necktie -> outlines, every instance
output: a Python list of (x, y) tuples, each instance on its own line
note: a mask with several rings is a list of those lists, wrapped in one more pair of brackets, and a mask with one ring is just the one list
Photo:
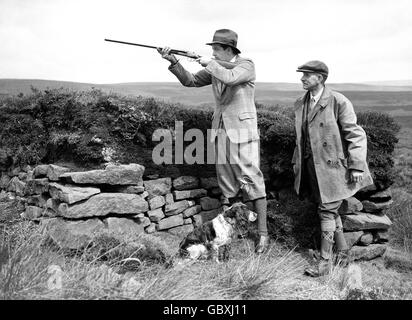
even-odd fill
[(311, 113), (315, 105), (315, 100), (316, 99), (312, 98), (311, 97), (309, 106), (309, 110)]

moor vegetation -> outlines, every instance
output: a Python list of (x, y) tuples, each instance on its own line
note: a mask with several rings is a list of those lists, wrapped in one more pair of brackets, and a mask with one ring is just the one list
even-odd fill
[[(319, 280), (303, 277), (303, 269), (306, 263), (300, 249), (309, 247), (317, 236), (318, 217), (309, 203), (299, 200), (290, 189), (293, 180), (290, 162), (295, 144), (294, 115), (292, 108), (280, 106), (270, 107), (257, 103), (258, 122), (261, 138), (261, 165), (266, 179), (267, 189), (272, 196), (268, 206), (269, 231), (273, 240), (269, 252), (262, 256), (255, 256), (253, 243), (248, 239), (237, 239), (229, 262), (218, 264), (212, 261), (195, 263), (189, 268), (177, 263), (174, 250), (178, 246), (169, 239), (148, 235), (132, 245), (108, 238), (97, 239), (81, 252), (64, 252), (52, 246), (31, 221), (0, 225), (0, 299), (270, 299), (355, 299), (345, 291), (345, 271), (337, 266), (329, 276)], [(0, 101), (0, 171), (15, 166), (34, 166), (41, 163), (62, 163), (80, 170), (101, 167), (107, 162), (140, 163), (146, 167), (145, 173), (172, 176), (188, 174), (198, 176), (214, 176), (214, 165), (154, 165), (151, 153), (157, 142), (152, 141), (153, 132), (159, 128), (169, 130), (174, 135), (175, 121), (183, 121), (185, 130), (196, 127), (204, 133), (211, 126), (212, 112), (144, 97), (121, 96), (96, 90), (80, 92), (57, 89), (41, 91), (33, 89), (31, 94), (3, 97)], [(359, 124), (365, 129), (368, 139), (368, 161), (377, 189), (384, 189), (399, 182), (398, 172), (393, 154), (398, 140), (399, 125), (388, 115), (373, 111), (357, 112)], [(412, 299), (410, 274), (412, 267), (393, 255), (384, 257), (383, 265), (367, 265), (364, 281), (366, 287), (361, 299)], [(412, 251), (411, 194), (397, 189), (394, 193), (395, 206), (388, 213), (394, 224), (391, 230), (391, 245), (406, 251)], [(406, 270), (398, 274), (394, 270), (406, 266)], [(403, 187), (411, 182), (403, 180)], [(396, 269), (385, 270), (386, 265)]]

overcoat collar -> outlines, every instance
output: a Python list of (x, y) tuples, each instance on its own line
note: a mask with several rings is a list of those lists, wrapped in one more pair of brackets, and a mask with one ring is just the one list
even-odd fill
[[(321, 97), (315, 106), (311, 115), (309, 122), (311, 122), (315, 117), (321, 108), (323, 109), (324, 108), (328, 105), (330, 96), (331, 96), (331, 90), (327, 87), (325, 86)], [(297, 100), (295, 104), (295, 110), (296, 116), (300, 119), (302, 118), (303, 106), (305, 102), (309, 99), (310, 94), (308, 90), (304, 95)]]

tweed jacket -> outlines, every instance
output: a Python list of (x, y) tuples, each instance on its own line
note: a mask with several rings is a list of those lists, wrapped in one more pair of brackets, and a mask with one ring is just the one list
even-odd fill
[[(321, 97), (309, 115), (308, 122), (308, 129), (316, 174), (322, 203), (328, 203), (344, 199), (353, 195), (360, 189), (373, 183), (368, 167), (366, 158), (367, 154), (367, 138), (365, 132), (357, 123), (357, 119), (351, 102), (342, 94), (325, 87)], [(299, 194), (301, 181), (302, 167), (302, 116), (304, 104), (309, 98), (309, 91), (295, 102), (295, 116), (296, 146), (292, 160), (295, 177), (295, 190)], [(362, 182), (354, 183), (349, 182), (349, 169), (356, 169), (364, 172)]]
[(242, 143), (250, 141), (259, 140), (259, 136), (257, 128), (257, 120), (256, 109), (254, 99), (255, 85), (254, 81), (256, 77), (254, 63), (249, 59), (237, 56), (235, 62), (236, 66), (232, 69), (226, 69), (213, 60), (203, 69), (194, 74), (190, 73), (182, 67), (180, 63), (169, 66), (169, 70), (175, 75), (184, 86), (191, 87), (201, 87), (211, 84), (216, 104), (213, 116), (212, 124), (211, 141), (213, 143), (216, 137), (216, 131), (219, 127), (220, 118), (222, 117), (223, 123), (230, 141), (234, 143)]

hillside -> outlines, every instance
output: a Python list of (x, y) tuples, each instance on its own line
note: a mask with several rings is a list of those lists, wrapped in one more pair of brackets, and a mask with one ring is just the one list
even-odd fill
[[(182, 86), (177, 82), (146, 82), (107, 84), (98, 84), (48, 80), (24, 79), (0, 79), (0, 95), (11, 94), (30, 93), (32, 86), (40, 90), (58, 88), (65, 88), (78, 91), (83, 90), (89, 91), (93, 88), (99, 89), (107, 93), (111, 92), (123, 95), (144, 96), (150, 96), (162, 99), (168, 102), (186, 104), (196, 108), (213, 106), (214, 102), (212, 92), (209, 87), (195, 88), (186, 88)], [(412, 109), (412, 86), (394, 86), (359, 84), (329, 84), (329, 87), (342, 92), (352, 100), (355, 106), (360, 108), (379, 107), (403, 108)], [(292, 105), (297, 98), (303, 94), (300, 84), (294, 83), (272, 83), (258, 82), (256, 85), (256, 101), (262, 103), (272, 105), (280, 104), (283, 105)]]

